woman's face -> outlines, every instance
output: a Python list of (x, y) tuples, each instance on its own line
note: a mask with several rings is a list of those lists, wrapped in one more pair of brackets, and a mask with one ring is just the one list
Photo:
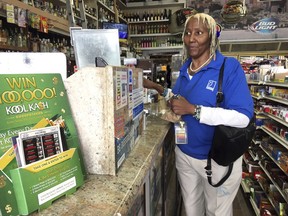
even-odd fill
[(199, 20), (195, 18), (191, 18), (188, 22), (184, 34), (184, 43), (186, 47), (188, 53), (192, 58), (196, 59), (202, 56), (207, 54), (210, 55), (210, 39), (208, 29), (203, 23), (202, 20), (198, 21)]

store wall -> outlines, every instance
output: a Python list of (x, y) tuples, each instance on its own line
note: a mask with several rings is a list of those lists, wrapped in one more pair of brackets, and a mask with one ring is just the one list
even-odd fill
[[(187, 7), (193, 8), (199, 12), (203, 12), (208, 13), (223, 27), (222, 31), (221, 40), (238, 40), (257, 39), (261, 40), (282, 39), (288, 39), (288, 14), (287, 12), (288, 8), (288, 4), (287, 0), (244, 0), (240, 0), (239, 2), (245, 3), (247, 10), (246, 16), (238, 21), (232, 24), (226, 21), (225, 22), (221, 16), (221, 12), (223, 11), (223, 5), (230, 1), (224, 0), (209, 0), (203, 1), (195, 0), (186, 0)], [(257, 26), (257, 22), (268, 18), (271, 22), (276, 20), (277, 26), (273, 29), (269, 31), (263, 31), (264, 26), (253, 31), (253, 27)], [(239, 39), (239, 34), (241, 36)]]

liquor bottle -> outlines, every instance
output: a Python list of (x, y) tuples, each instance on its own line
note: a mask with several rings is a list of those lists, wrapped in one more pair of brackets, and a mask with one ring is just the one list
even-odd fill
[(150, 11), (150, 21), (153, 21), (154, 20), (154, 16), (152, 11)]
[(138, 11), (136, 14), (136, 21), (140, 21), (140, 17)]
[(155, 20), (156, 22), (157, 18), (157, 12), (156, 11), (152, 12), (154, 13), (153, 16), (153, 20)]
[(16, 34), (17, 36), (17, 47), (23, 47), (23, 43), (21, 31), (22, 28), (20, 28), (20, 31)]
[(168, 16), (167, 11), (168, 10), (164, 9), (163, 19), (168, 19)]
[(160, 10), (158, 8), (157, 13), (157, 19), (159, 22), (160, 18)]
[(163, 11), (161, 11), (160, 18), (160, 20), (163, 20), (164, 19), (164, 15)]
[(168, 14), (169, 24), (171, 21), (172, 12), (171, 9), (169, 9)]
[(27, 36), (22, 29), (21, 27), (22, 33), (22, 41), (23, 47), (27, 48), (28, 44), (27, 43)]
[(150, 21), (150, 15), (149, 11), (148, 11), (146, 19), (146, 21)]
[(143, 21), (147, 21), (147, 16), (146, 11), (145, 11), (142, 18)]
[(15, 35), (12, 29), (13, 28), (8, 29), (10, 30), (8, 42), (9, 45), (15, 47), (16, 46), (14, 37)]
[(0, 18), (0, 45), (2, 45), (3, 38), (2, 31), (3, 27), (2, 26), (2, 21)]

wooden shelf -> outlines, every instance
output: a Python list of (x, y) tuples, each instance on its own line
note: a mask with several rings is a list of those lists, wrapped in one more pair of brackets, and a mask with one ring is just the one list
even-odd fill
[[(23, 9), (28, 10), (31, 12), (45, 17), (48, 18), (48, 22), (52, 27), (49, 28), (49, 32), (50, 31), (65, 35), (69, 35), (69, 27), (68, 20), (53, 15), (40, 9), (34, 7), (24, 3), (17, 0), (1, 0), (3, 3), (10, 4)], [(61, 2), (63, 1), (58, 1)]]
[(156, 1), (150, 2), (152, 1), (142, 2), (131, 2), (126, 4), (126, 5), (128, 9), (141, 7), (146, 6), (144, 7), (162, 8), (173, 7), (178, 6), (183, 8), (185, 6), (185, 2), (177, 2), (169, 0), (164, 0), (166, 1)]
[(138, 37), (142, 37), (140, 38), (147, 37), (162, 37), (175, 36), (175, 34), (167, 33), (156, 33), (152, 34), (132, 34), (131, 33), (130, 38), (134, 37), (132, 38)]
[(28, 48), (26, 47), (19, 47), (4, 45), (0, 45), (0, 50), (8, 50), (15, 51), (24, 52), (28, 52)]

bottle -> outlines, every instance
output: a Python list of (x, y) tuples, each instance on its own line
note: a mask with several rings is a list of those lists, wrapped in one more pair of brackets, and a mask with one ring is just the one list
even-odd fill
[(142, 18), (143, 21), (147, 21), (147, 16), (146, 11), (145, 11)]
[(17, 47), (23, 47), (23, 43), (21, 31), (22, 29), (21, 27), (20, 30), (18, 33), (17, 35), (16, 33), (17, 37)]
[(9, 37), (8, 42), (9, 40), (8, 44), (11, 46), (15, 47), (16, 46), (14, 37), (15, 35), (12, 29), (11, 27)]
[(140, 16), (138, 12), (136, 14), (136, 21), (140, 21)]
[(164, 15), (163, 11), (161, 11), (160, 18), (160, 20), (163, 20), (164, 19)]
[(2, 43), (3, 39), (2, 31), (3, 29), (2, 25), (2, 21), (0, 18), (0, 45), (3, 45), (3, 41)]
[(168, 10), (164, 9), (163, 19), (168, 19), (167, 11)]
[(153, 20), (155, 20), (156, 22), (157, 18), (157, 12), (156, 11), (152, 12), (154, 13), (153, 16)]
[(28, 46), (27, 40), (27, 36), (23, 31), (22, 33), (22, 41), (23, 47), (27, 48)]
[(151, 11), (150, 14), (150, 21), (153, 21), (154, 20), (153, 11)]
[(168, 17), (167, 17), (169, 20), (169, 24), (171, 21), (172, 12), (170, 8), (168, 12)]

